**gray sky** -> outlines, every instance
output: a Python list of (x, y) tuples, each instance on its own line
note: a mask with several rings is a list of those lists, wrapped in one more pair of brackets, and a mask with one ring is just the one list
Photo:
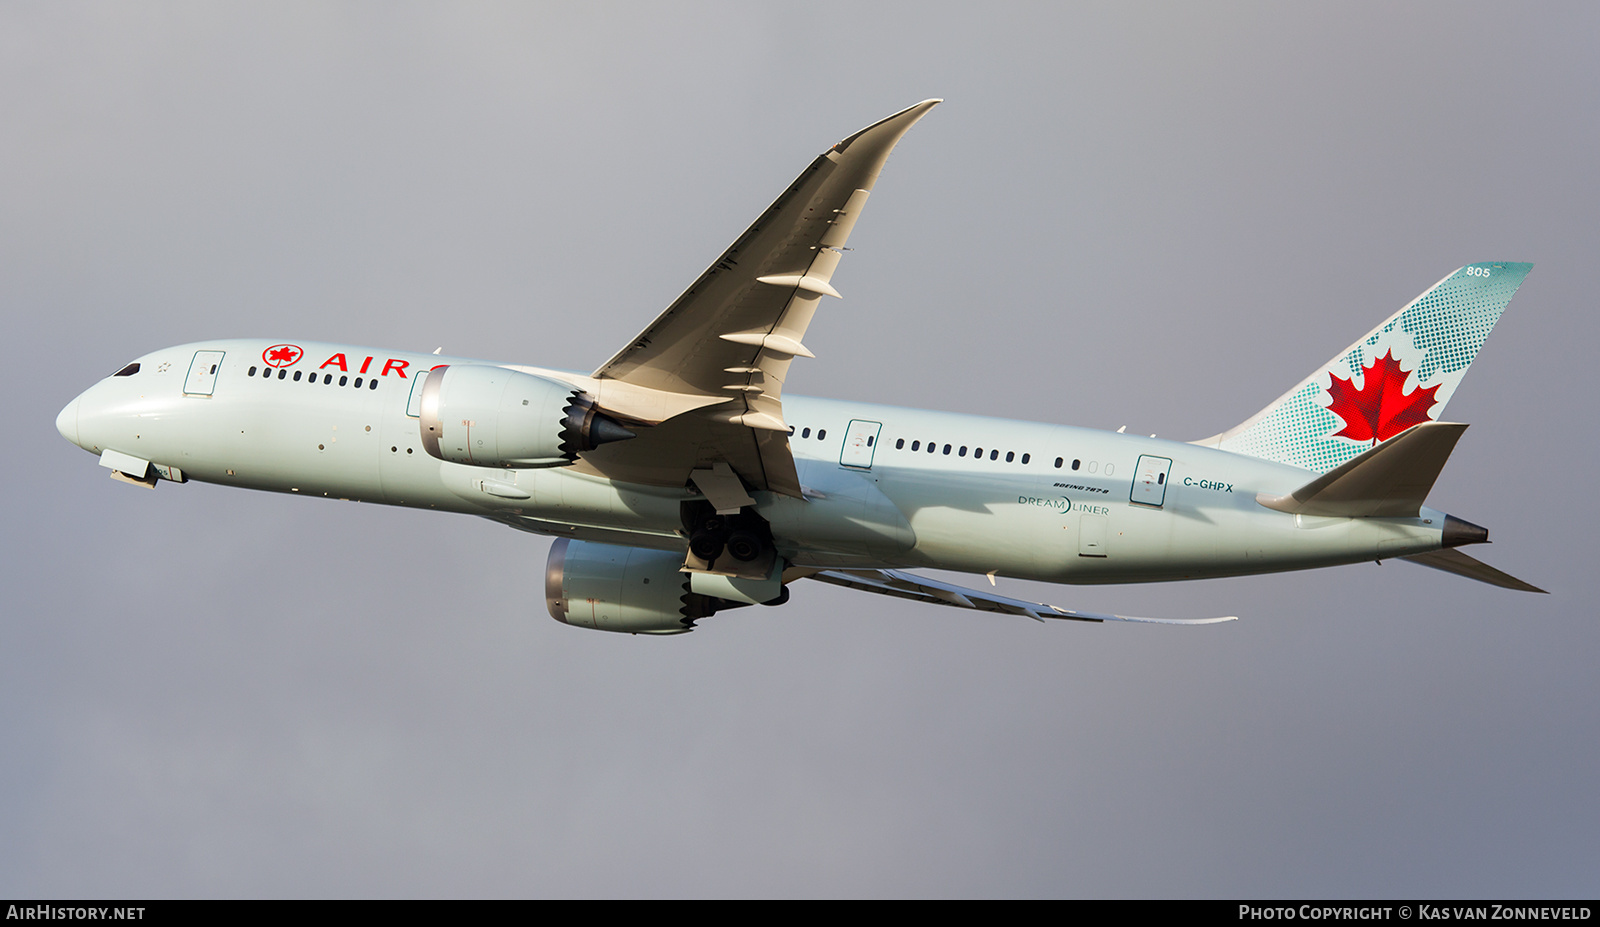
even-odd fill
[[(1592, 383), (1600, 148), (1600, 7), (1590, 4), (936, 5), (90, 4), (10, 2), (0, 7), (0, 296), (12, 337), (10, 434), (22, 448), (6, 480), (0, 689), (0, 896), (556, 895), (1593, 896), (1600, 887), (1594, 560), (1596, 421)], [(790, 391), (1198, 439), (1236, 424), (1448, 272), (1472, 260), (1527, 260), (1537, 265), (1451, 403), (1449, 418), (1472, 423), (1429, 502), (1491, 529), (1496, 543), (1473, 553), (1554, 593), (1523, 596), (1402, 563), (1174, 585), (1057, 588), (1003, 581), (1002, 591), (1090, 610), (1243, 619), (1216, 629), (1062, 626), (919, 606), (807, 583), (785, 608), (734, 611), (666, 641), (582, 632), (549, 620), (542, 599), (545, 541), (472, 519), (189, 485), (146, 491), (116, 483), (52, 427), (69, 398), (140, 353), (209, 336), (326, 339), (590, 370), (650, 321), (827, 145), (929, 95), (948, 99), (907, 136), (887, 166), (834, 281), (847, 298), (814, 323)]]

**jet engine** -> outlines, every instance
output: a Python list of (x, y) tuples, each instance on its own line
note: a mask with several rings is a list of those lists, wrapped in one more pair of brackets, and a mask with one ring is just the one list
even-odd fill
[(432, 370), (423, 384), (419, 422), (423, 448), (434, 458), (467, 465), (512, 468), (559, 467), (575, 462), (578, 454), (606, 443), (635, 436), (611, 417), (596, 410), (590, 395), (557, 381), (500, 367), (477, 365), (444, 365)]
[(684, 557), (678, 553), (558, 538), (551, 547), (546, 569), (546, 596), (550, 615), (560, 622), (579, 627), (631, 633), (674, 634), (693, 630), (695, 621), (716, 612), (720, 600), (689, 591), (689, 574), (680, 572)]

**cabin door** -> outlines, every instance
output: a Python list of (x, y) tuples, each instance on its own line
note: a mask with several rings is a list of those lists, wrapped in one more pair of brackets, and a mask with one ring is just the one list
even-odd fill
[(1157, 456), (1141, 455), (1138, 459), (1129, 499), (1134, 503), (1159, 508), (1163, 505), (1167, 481), (1172, 463), (1171, 459)]
[(198, 351), (195, 355), (184, 384), (184, 395), (209, 396), (213, 394), (217, 375), (225, 352), (217, 351)]

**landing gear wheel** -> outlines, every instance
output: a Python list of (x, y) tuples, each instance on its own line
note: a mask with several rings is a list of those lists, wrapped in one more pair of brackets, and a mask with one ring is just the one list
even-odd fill
[(690, 540), (689, 547), (694, 556), (708, 562), (715, 560), (722, 553), (724, 546), (724, 541), (720, 534), (710, 533), (700, 533)]
[(763, 551), (763, 546), (760, 538), (748, 532), (734, 532), (727, 540), (727, 551), (734, 559), (744, 562), (755, 560)]

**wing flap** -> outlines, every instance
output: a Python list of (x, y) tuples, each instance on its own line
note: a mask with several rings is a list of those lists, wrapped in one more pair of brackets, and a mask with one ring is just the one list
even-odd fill
[(1047, 619), (1104, 622), (1108, 621), (1176, 625), (1203, 625), (1237, 620), (1236, 616), (1196, 619), (1168, 619), (1127, 616), (1072, 610), (1000, 595), (997, 593), (946, 583), (898, 570), (826, 570), (812, 574), (810, 578), (838, 586), (934, 604), (1029, 617), (1041, 622)]

